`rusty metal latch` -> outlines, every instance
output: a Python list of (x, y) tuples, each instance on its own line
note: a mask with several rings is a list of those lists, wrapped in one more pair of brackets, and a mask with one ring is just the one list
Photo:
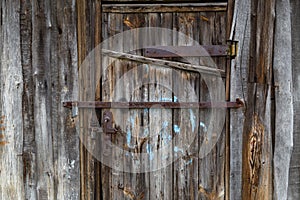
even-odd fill
[(117, 131), (117, 129), (113, 127), (113, 116), (112, 112), (108, 111), (104, 111), (102, 121), (102, 125), (104, 133), (111, 134), (115, 134)]

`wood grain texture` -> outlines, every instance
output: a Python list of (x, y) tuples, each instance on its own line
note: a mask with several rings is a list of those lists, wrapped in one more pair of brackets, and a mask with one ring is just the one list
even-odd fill
[[(1, 187), (1, 199), (78, 199), (79, 189), (79, 182), (78, 175), (79, 171), (78, 140), (74, 123), (69, 111), (64, 109), (61, 105), (61, 101), (76, 97), (77, 57), (77, 47), (75, 25), (75, 4), (68, 2), (62, 4), (55, 2), (20, 1), (21, 4), (1, 2), (1, 26), (5, 28), (1, 38), (6, 40), (0, 41), (7, 53), (1, 56), (1, 76), (5, 82), (1, 91), (6, 96), (2, 96), (1, 109), (3, 117), (1, 124), (3, 129), (1, 133), (7, 141), (1, 141), (4, 147), (1, 146), (1, 156), (11, 156), (8, 162), (1, 162), (1, 181), (6, 179), (2, 178), (3, 172), (10, 181), (2, 181), (8, 188)], [(2, 157), (2, 161), (8, 158)]]
[(23, 81), (21, 60), (20, 39), (20, 14), (18, 9), (20, 6), (20, 1), (9, 1), (11, 2), (2, 1), (0, 5), (1, 10), (0, 39), (1, 46), (0, 53), (0, 75), (1, 79), (0, 92), (1, 129), (1, 132), (2, 137), (0, 141), (0, 180), (0, 200), (13, 199), (24, 199), (25, 194), (23, 184), (23, 163), (22, 159), (23, 143), (23, 132), (22, 105)]
[(262, 1), (258, 0), (251, 3), (251, 20), (250, 43), (250, 56), (248, 82), (248, 93), (247, 106), (245, 114), (247, 120), (244, 121), (243, 136), (243, 146), (242, 187), (242, 199), (272, 199), (273, 195), (272, 184), (272, 128), (271, 119), (273, 114), (271, 110), (271, 94), (273, 49), (274, 27), (274, 20), (275, 2), (271, 0), (269, 1)]
[(300, 76), (299, 77), (300, 71), (299, 58), (300, 54), (299, 43), (300, 39), (299, 35), (300, 27), (300, 2), (293, 0), (290, 1), (291, 5), (291, 26), (292, 32), (291, 30), (292, 38), (292, 62), (293, 96), (293, 109), (294, 115), (293, 113), (294, 118), (293, 136), (293, 148), (290, 166), (289, 171), (289, 176), (288, 197), (287, 199), (291, 200), (300, 198), (300, 159), (299, 155), (300, 151), (300, 129), (299, 125), (300, 117)]
[(292, 147), (293, 147), (293, 89), (292, 70), (292, 43), (291, 32), (290, 1), (284, 0), (276, 0), (276, 17), (274, 45), (274, 57), (273, 72), (275, 88), (275, 105), (276, 109), (275, 118), (275, 129), (274, 160), (274, 199), (287, 199), (288, 187), (289, 170)]
[[(230, 83), (230, 100), (235, 100), (233, 99), (239, 98), (244, 99), (246, 102), (248, 98), (247, 92), (248, 74), (249, 57), (250, 45), (250, 2), (246, 1), (234, 1), (234, 13), (232, 22), (231, 29), (230, 39), (239, 41), (239, 49), (237, 57), (231, 62)], [(243, 132), (245, 116), (245, 109), (241, 109), (237, 110), (230, 110), (230, 178), (230, 199), (237, 200), (242, 198), (242, 149)]]

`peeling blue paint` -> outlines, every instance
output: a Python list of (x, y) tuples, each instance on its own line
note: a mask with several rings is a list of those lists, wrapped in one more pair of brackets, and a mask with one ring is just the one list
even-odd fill
[(172, 140), (172, 136), (168, 134), (165, 134), (162, 136), (164, 144), (166, 145)]
[(180, 152), (183, 153), (183, 149), (180, 148), (176, 146), (174, 148), (174, 152), (176, 153)]
[(169, 121), (164, 121), (162, 125), (163, 130), (164, 129), (167, 128), (169, 123), (167, 122)]
[(194, 132), (195, 130), (196, 124), (195, 120), (196, 118), (192, 110), (192, 109), (189, 110), (190, 114), (190, 119), (192, 127), (192, 131)]
[(146, 65), (145, 64), (146, 72), (149, 73), (149, 67), (150, 66)]
[(132, 128), (135, 127), (135, 121), (133, 116), (131, 116), (130, 119), (130, 121)]
[(127, 128), (127, 136), (126, 134), (127, 141), (127, 145), (130, 146), (131, 140), (131, 132), (129, 128)]
[(178, 102), (178, 99), (175, 95), (174, 98), (174, 102)]
[(188, 161), (185, 161), (185, 165), (187, 165), (192, 164), (193, 160), (191, 157)]
[(174, 96), (172, 100), (172, 98), (164, 97), (161, 98), (160, 101), (167, 102), (173, 102), (173, 100), (174, 98), (174, 102), (178, 102), (178, 98), (175, 96)]
[(165, 102), (172, 102), (172, 98), (166, 98), (162, 97), (160, 100), (160, 101)]
[(149, 154), (149, 159), (152, 160), (154, 159), (154, 155), (151, 148), (151, 145), (148, 143), (146, 146), (147, 153)]
[(173, 129), (176, 134), (179, 134), (180, 132), (180, 127), (179, 126), (175, 124), (174, 126), (173, 124)]
[(207, 132), (207, 128), (205, 124), (203, 123), (205, 122), (200, 122), (200, 127), (202, 127), (204, 132)]

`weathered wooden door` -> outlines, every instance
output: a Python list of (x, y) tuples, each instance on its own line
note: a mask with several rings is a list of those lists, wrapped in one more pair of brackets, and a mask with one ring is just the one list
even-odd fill
[[(93, 168), (99, 172), (99, 180), (94, 180), (96, 196), (105, 199), (224, 199), (225, 189), (225, 140), (224, 121), (222, 117), (218, 120), (213, 116), (219, 113), (214, 109), (201, 109), (195, 108), (173, 109), (161, 107), (160, 102), (209, 102), (215, 97), (224, 93), (218, 93), (219, 89), (218, 76), (177, 69), (167, 68), (162, 65), (151, 64), (141, 61), (128, 60), (105, 55), (98, 57), (104, 49), (113, 51), (116, 55), (124, 53), (143, 56), (145, 52), (142, 47), (149, 46), (191, 46), (199, 44), (204, 45), (226, 44), (226, 4), (215, 4), (214, 6), (196, 3), (192, 4), (114, 4), (110, 3), (102, 3), (101, 24), (103, 42), (101, 48), (96, 50), (92, 60), (96, 66), (95, 71), (88, 74), (99, 73), (99, 83), (93, 89), (95, 93), (95, 100), (106, 102), (159, 102), (149, 108), (131, 108), (121, 109), (116, 106), (110, 109), (102, 109), (98, 114), (99, 123), (103, 122), (103, 111), (112, 111), (113, 119), (113, 126), (117, 132), (109, 134), (102, 131), (88, 134), (90, 144), (87, 148), (98, 149), (92, 153), (103, 164), (98, 168)], [(194, 58), (165, 58), (176, 63), (192, 62), (197, 65), (212, 67), (217, 66), (220, 70), (225, 70), (226, 58), (217, 59), (193, 57)], [(91, 122), (89, 116), (81, 120), (81, 127), (90, 127), (95, 121)], [(220, 132), (211, 133), (215, 126), (221, 126)]]

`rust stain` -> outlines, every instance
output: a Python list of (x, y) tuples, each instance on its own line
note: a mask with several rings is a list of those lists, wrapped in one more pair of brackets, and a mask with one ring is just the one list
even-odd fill
[(0, 139), (3, 139), (4, 137), (4, 135), (2, 134), (0, 134)]
[(0, 127), (0, 131), (4, 131), (5, 129), (5, 127)]
[(3, 146), (9, 143), (9, 142), (4, 141), (0, 141), (0, 146)]

